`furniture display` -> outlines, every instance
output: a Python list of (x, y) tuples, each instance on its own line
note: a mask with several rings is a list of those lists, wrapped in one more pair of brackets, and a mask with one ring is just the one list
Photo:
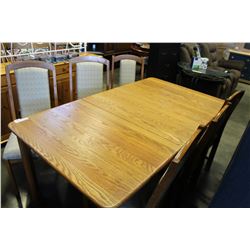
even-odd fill
[(32, 164), (30, 156), (30, 148), (32, 149), (73, 185), (97, 205), (101, 207), (116, 207), (122, 204), (141, 188), (157, 173), (172, 160), (176, 154), (192, 137), (197, 129), (201, 125), (207, 126), (220, 110), (224, 104), (223, 100), (155, 78), (149, 78), (106, 91), (35, 114), (20, 122), (11, 122), (8, 127), (18, 136), (28, 183), (30, 188), (31, 197), (33, 201), (38, 202), (38, 193), (32, 173)]
[(219, 187), (209, 206), (211, 208), (250, 208), (250, 167), (250, 159), (249, 155), (250, 149), (250, 120), (245, 130), (230, 162), (223, 177)]
[(237, 50), (230, 49), (229, 51), (230, 55), (229, 54), (229, 59), (233, 61), (243, 61), (245, 64), (242, 70), (241, 69), (240, 81), (245, 83), (250, 84), (250, 50), (241, 51)]
[(231, 80), (232, 82), (230, 95), (236, 88), (241, 74), (241, 70), (242, 70), (244, 66), (244, 62), (240, 60), (236, 61), (220, 59), (218, 56), (217, 52), (217, 48), (215, 43), (200, 43), (199, 46), (200, 46), (201, 56), (209, 59), (208, 64), (209, 67), (217, 70), (224, 71), (228, 71), (230, 75)]
[[(26, 117), (37, 112), (42, 111), (48, 109), (52, 106), (58, 106), (56, 78), (55, 68), (53, 64), (43, 62), (35, 61), (27, 61), (25, 62), (16, 62), (12, 64), (7, 65), (6, 70), (9, 98), (10, 107), (12, 120), (16, 120), (17, 116), (21, 118), (26, 119)], [(12, 132), (3, 152), (3, 159), (7, 161), (7, 167), (13, 182), (17, 194), (19, 205), (21, 202), (17, 186), (12, 168), (11, 161), (21, 160), (21, 155), (18, 143), (17, 138)], [(13, 95), (12, 88), (10, 73), (13, 69), (16, 77), (16, 84), (18, 99), (20, 110), (20, 117), (16, 112)], [(52, 71), (53, 81), (53, 87), (50, 91), (49, 78), (48, 71)], [(50, 96), (53, 96), (53, 104), (51, 104)], [(54, 94), (49, 94), (52, 92)]]
[[(1, 115), (2, 119), (1, 120), (1, 140), (2, 142), (7, 140), (9, 136), (10, 132), (8, 125), (12, 120), (11, 111), (9, 101), (7, 82), (6, 74), (5, 70), (6, 62), (1, 65)], [(68, 62), (63, 62), (54, 64), (56, 72), (57, 89), (58, 95), (58, 103), (59, 105), (70, 101), (69, 80), (69, 66)], [(18, 114), (20, 109), (19, 107), (17, 95), (16, 79), (13, 71), (11, 71), (10, 74), (11, 83), (16, 112)], [(54, 88), (53, 87), (53, 74), (49, 71), (49, 77), (50, 89)], [(53, 96), (51, 96), (51, 103), (54, 103)], [(73, 75), (75, 74), (75, 70), (73, 68)]]
[[(5, 68), (8, 63), (2, 63), (1, 66), (1, 118), (2, 116), (1, 123), (1, 143), (7, 140), (10, 134), (10, 129), (9, 131), (8, 125), (12, 120), (10, 107), (8, 93), (7, 80), (6, 75)], [(69, 81), (70, 83), (69, 70), (69, 64), (66, 60), (65, 62), (60, 62), (54, 64), (56, 72), (56, 77), (58, 97), (58, 104), (60, 105), (65, 103), (70, 102), (70, 88)], [(19, 113), (19, 107), (17, 95), (16, 82), (15, 76), (13, 71), (10, 71), (10, 77), (11, 79), (13, 96), (16, 110), (16, 113)], [(54, 88), (53, 87), (53, 74), (49, 71), (49, 77), (50, 89)], [(73, 67), (72, 73), (74, 79), (75, 75), (75, 67)], [(87, 55), (92, 55), (87, 52), (81, 54), (82, 56)], [(51, 96), (51, 103), (53, 103), (53, 96)], [(75, 92), (74, 85), (73, 86), (73, 92)]]
[[(111, 89), (110, 80), (110, 68), (109, 64), (110, 64), (108, 60), (98, 56), (83, 56), (81, 57), (77, 57), (69, 61), (70, 85), (71, 101), (75, 99), (82, 98), (102, 91), (105, 89)], [(73, 94), (73, 65), (76, 65), (75, 80), (75, 91)], [(104, 64), (106, 67), (106, 82), (104, 85), (103, 73), (104, 75)], [(103, 86), (106, 84), (106, 87)]]
[(133, 55), (125, 54), (121, 54), (123, 55), (114, 56), (113, 54), (112, 59), (112, 66), (111, 70), (112, 86), (116, 83), (115, 74), (115, 63), (119, 63), (120, 64), (119, 69), (119, 85), (122, 85), (128, 83), (134, 82), (136, 79), (136, 67), (138, 63), (140, 66), (140, 79), (144, 79), (144, 57), (141, 57)]
[(177, 65), (178, 60), (179, 62), (179, 56), (180, 44), (178, 43), (151, 43), (150, 46), (147, 71), (147, 77), (156, 77), (163, 80), (169, 81), (175, 83), (178, 70)]
[[(211, 71), (215, 71), (212, 75), (210, 74), (206, 76), (204, 73), (199, 75), (196, 73), (193, 74), (190, 70), (188, 71), (183, 71), (182, 68), (179, 68), (179, 73), (177, 79), (177, 83), (185, 85), (183, 86), (189, 87), (189, 83), (195, 82), (193, 87), (196, 87), (197, 90), (213, 95), (218, 96), (222, 98), (226, 98), (231, 95), (232, 91), (233, 91), (234, 87), (233, 88), (235, 78), (231, 72), (227, 72), (224, 68), (214, 66), (208, 60), (208, 66), (207, 70), (211, 72)], [(179, 63), (181, 64), (190, 65), (190, 69), (194, 55), (195, 57), (194, 48), (200, 45), (193, 43), (185, 43), (180, 45), (180, 59)], [(219, 78), (215, 76), (216, 72), (218, 72), (216, 76), (222, 76)], [(212, 58), (207, 57), (210, 61)], [(206, 57), (206, 55), (201, 56)], [(224, 72), (226, 74), (223, 76)]]

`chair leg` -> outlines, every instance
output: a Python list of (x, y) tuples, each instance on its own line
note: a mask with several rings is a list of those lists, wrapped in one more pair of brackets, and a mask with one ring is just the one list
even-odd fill
[(21, 209), (23, 207), (21, 198), (20, 194), (14, 173), (13, 171), (11, 162), (8, 159), (7, 164), (7, 170), (10, 177), (11, 183), (12, 188), (14, 193), (15, 193), (18, 203), (18, 205)]
[(217, 137), (219, 138), (217, 138), (212, 146), (212, 148), (209, 154), (208, 159), (205, 166), (205, 170), (208, 171), (210, 170), (212, 163), (218, 147), (220, 140), (220, 136)]

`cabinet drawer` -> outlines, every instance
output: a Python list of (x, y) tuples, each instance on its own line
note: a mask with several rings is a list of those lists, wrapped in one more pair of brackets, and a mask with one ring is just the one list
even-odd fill
[(69, 73), (69, 64), (67, 63), (65, 63), (61, 65), (56, 65), (56, 75), (61, 75), (62, 74)]

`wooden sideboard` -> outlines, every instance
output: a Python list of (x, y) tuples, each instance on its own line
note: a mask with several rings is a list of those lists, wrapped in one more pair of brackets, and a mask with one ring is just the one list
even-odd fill
[(240, 60), (245, 62), (244, 68), (243, 68), (241, 72), (241, 76), (240, 81), (245, 83), (250, 84), (250, 50), (235, 50), (231, 49), (229, 50), (230, 54), (229, 59), (232, 60)]
[[(3, 142), (8, 139), (10, 132), (8, 125), (12, 120), (11, 114), (9, 106), (8, 93), (7, 83), (5, 71), (5, 63), (1, 64), (1, 142)], [(66, 103), (70, 101), (69, 82), (69, 67), (68, 62), (63, 62), (55, 64), (56, 70), (57, 85), (58, 93), (58, 99), (59, 105), (62, 104)], [(15, 105), (17, 114), (19, 109), (18, 106), (18, 102), (16, 89), (15, 78), (13, 73), (11, 73), (11, 79), (12, 77), (13, 86), (12, 84)], [(50, 75), (50, 83), (52, 87), (52, 75)], [(73, 78), (75, 74), (75, 71), (73, 68)], [(51, 100), (52, 105), (53, 104), (53, 100)]]

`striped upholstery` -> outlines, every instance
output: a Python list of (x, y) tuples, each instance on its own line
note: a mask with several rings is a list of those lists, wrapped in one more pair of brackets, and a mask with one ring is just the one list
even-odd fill
[(104, 90), (103, 77), (103, 64), (94, 62), (81, 62), (76, 64), (76, 68), (77, 72), (76, 77), (77, 82), (78, 98), (82, 98), (102, 91)]
[(21, 117), (25, 117), (36, 112), (44, 110), (50, 108), (50, 94), (49, 89), (48, 70), (44, 69), (36, 68), (25, 68), (16, 70), (15, 73), (17, 85), (17, 89), (20, 108), (21, 113)]
[(134, 82), (135, 81), (136, 73), (136, 61), (132, 60), (125, 59), (120, 61), (120, 76), (119, 81), (120, 85), (122, 85), (126, 83)]

